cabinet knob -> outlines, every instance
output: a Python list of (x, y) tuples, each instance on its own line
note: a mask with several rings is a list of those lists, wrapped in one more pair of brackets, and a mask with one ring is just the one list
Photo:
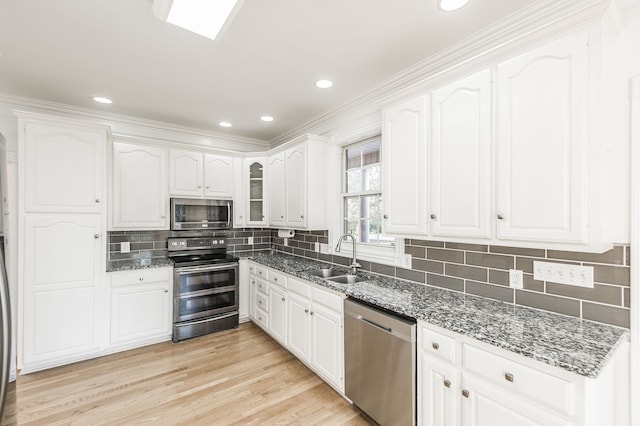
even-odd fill
[(278, 281), (277, 277), (274, 277), (274, 282), (277, 282)]
[(383, 215), (383, 217), (384, 219), (388, 219), (388, 215), (384, 214), (386, 215)]
[(98, 197), (96, 200), (95, 198), (95, 203), (100, 203), (100, 199)]
[(94, 234), (94, 239), (99, 239), (100, 238), (100, 234)]
[(139, 277), (139, 281), (144, 281), (144, 277)]
[(463, 392), (462, 393), (463, 397), (468, 398), (469, 396), (469, 391), (465, 389), (461, 391)]
[(283, 218), (284, 220), (284, 216), (280, 216), (282, 220)]
[(438, 350), (439, 348), (439, 343), (436, 342), (432, 343), (432, 345), (433, 349)]
[(211, 187), (207, 186), (204, 188), (208, 189)]
[(451, 384), (451, 381), (447, 379), (445, 379), (444, 382), (444, 386), (448, 388), (450, 388)]
[(282, 302), (285, 302), (285, 298), (283, 298), (285, 297), (281, 298)]
[(164, 292), (167, 293), (168, 293), (168, 289), (164, 289)]
[(198, 185), (197, 188), (200, 189), (202, 188), (202, 185)]
[(304, 219), (304, 215), (299, 216), (302, 218), (300, 219)]
[(262, 301), (260, 300), (257, 302), (261, 305), (262, 305)]
[(500, 213), (497, 214), (497, 219), (499, 220), (503, 220), (505, 218), (504, 214)]
[(241, 215), (238, 217), (241, 219), (244, 217)]
[(312, 311), (311, 310), (310, 315), (314, 315), (314, 312)]
[(436, 214), (432, 214), (431, 213), (430, 218), (434, 220), (438, 218), (437, 217)]
[(161, 219), (165, 219), (165, 215), (161, 215), (160, 217)]
[(513, 374), (509, 373), (505, 373), (504, 377), (506, 378), (504, 379), (510, 382), (512, 382), (514, 381), (514, 377)]
[(305, 313), (309, 313), (309, 310), (307, 309), (305, 309)]

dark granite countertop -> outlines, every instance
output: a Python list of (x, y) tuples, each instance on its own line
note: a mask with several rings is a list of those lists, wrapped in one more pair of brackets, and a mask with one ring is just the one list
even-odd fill
[(107, 262), (107, 272), (126, 271), (130, 270), (154, 268), (167, 267), (173, 267), (174, 263), (168, 258), (152, 258), (150, 259), (132, 259)]
[[(616, 350), (628, 337), (628, 329), (621, 328), (494, 300), (366, 272), (358, 272), (367, 280), (351, 285), (337, 284), (307, 273), (311, 270), (326, 267), (327, 263), (285, 254), (266, 252), (235, 253), (241, 258), (249, 258), (261, 264), (337, 291), (351, 297), (407, 316), (412, 317), (554, 366), (591, 378), (596, 377)], [(334, 269), (349, 270), (343, 266), (329, 265)]]

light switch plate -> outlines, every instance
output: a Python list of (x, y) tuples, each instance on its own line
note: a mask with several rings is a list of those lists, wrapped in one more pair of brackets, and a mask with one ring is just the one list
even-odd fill
[(253, 245), (254, 243), (254, 237), (248, 237), (247, 240), (247, 244), (249, 245)]
[(534, 261), (533, 270), (534, 268), (534, 279), (538, 280), (589, 288), (593, 288), (594, 284), (594, 268), (590, 266), (586, 266), (554, 263), (548, 262)]
[(130, 253), (130, 242), (121, 242), (120, 245), (120, 253)]

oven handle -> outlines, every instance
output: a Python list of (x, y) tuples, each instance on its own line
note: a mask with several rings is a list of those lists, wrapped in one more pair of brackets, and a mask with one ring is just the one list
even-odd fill
[(184, 267), (175, 268), (175, 272), (179, 274), (193, 272), (228, 270), (229, 269), (238, 269), (238, 265), (237, 261), (232, 263), (225, 263), (227, 264), (213, 266), (209, 265), (200, 266)]
[(214, 317), (207, 317), (207, 318), (195, 321), (186, 321), (183, 323), (179, 322), (174, 324), (177, 326), (186, 325), (192, 325), (202, 323), (209, 322), (213, 319), (220, 319), (227, 318), (232, 316), (237, 315), (237, 311), (233, 311), (233, 312), (212, 316)]

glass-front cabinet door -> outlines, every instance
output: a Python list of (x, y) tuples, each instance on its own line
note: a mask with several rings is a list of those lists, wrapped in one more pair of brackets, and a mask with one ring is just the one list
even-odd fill
[(266, 179), (266, 158), (247, 158), (245, 164), (245, 169), (248, 175), (247, 206), (247, 226), (267, 226), (265, 197)]

